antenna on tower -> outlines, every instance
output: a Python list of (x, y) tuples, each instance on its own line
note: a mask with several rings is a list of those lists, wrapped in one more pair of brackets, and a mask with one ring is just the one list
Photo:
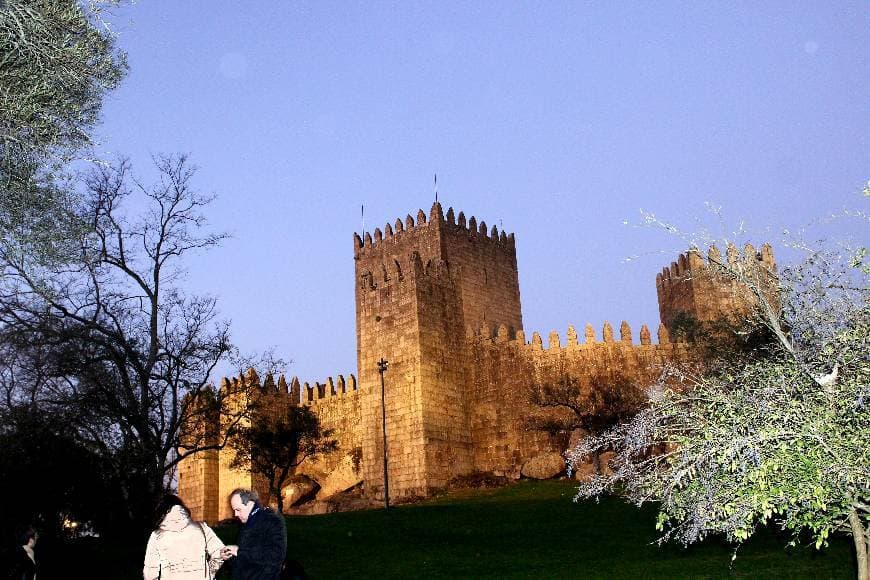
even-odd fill
[(437, 203), (438, 202), (438, 198), (437, 179), (437, 173), (435, 173), (434, 176), (434, 186), (435, 202)]
[(361, 204), (361, 235), (360, 233), (361, 239), (363, 239), (365, 234), (364, 223), (364, 205)]

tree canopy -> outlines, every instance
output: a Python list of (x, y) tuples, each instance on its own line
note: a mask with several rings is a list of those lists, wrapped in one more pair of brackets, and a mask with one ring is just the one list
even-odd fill
[(51, 151), (77, 149), (90, 141), (89, 131), (97, 120), (105, 92), (117, 86), (124, 74), (126, 65), (124, 55), (115, 48), (113, 35), (100, 17), (100, 12), (107, 2), (94, 2), (84, 5), (76, 0), (6, 0), (0, 9), (0, 98), (2, 115), (3, 145), (22, 151)]
[(870, 543), (870, 435), (870, 292), (860, 250), (851, 255), (815, 248), (802, 263), (780, 272), (775, 293), (764, 291), (741, 268), (725, 261), (714, 265), (721, 275), (734, 278), (750, 287), (757, 302), (754, 322), (769, 328), (767, 345), (724, 355), (700, 371), (672, 366), (652, 394), (649, 406), (632, 419), (600, 435), (587, 438), (569, 453), (569, 462), (576, 465), (594, 451), (611, 446), (619, 451), (612, 462), (613, 474), (593, 477), (579, 488), (578, 499), (616, 490), (638, 504), (649, 501), (660, 502), (658, 524), (663, 540), (675, 539), (688, 544), (718, 533), (739, 544), (766, 522), (773, 521), (796, 534), (810, 533), (819, 547), (837, 530), (853, 536), (861, 580), (868, 579), (868, 547)]
[(7, 0), (0, 5), (0, 224), (4, 246), (16, 244), (33, 259), (58, 259), (65, 247), (63, 233), (85, 225), (77, 223), (74, 209), (77, 199), (75, 189), (66, 182), (67, 163), (86, 150), (91, 143), (91, 133), (98, 120), (104, 96), (118, 85), (126, 71), (125, 55), (115, 47), (113, 34), (102, 19), (102, 11), (114, 3), (95, 1), (84, 3), (74, 0)]

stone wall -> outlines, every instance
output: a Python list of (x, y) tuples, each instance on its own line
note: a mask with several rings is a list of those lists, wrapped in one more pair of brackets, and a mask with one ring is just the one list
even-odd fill
[(685, 344), (671, 344), (664, 326), (660, 329), (659, 344), (651, 344), (649, 330), (644, 326), (641, 331), (639, 344), (632, 341), (631, 330), (626, 322), (621, 325), (621, 337), (616, 341), (610, 323), (605, 323), (602, 341), (597, 341), (591, 327), (587, 325), (584, 343), (579, 343), (574, 327), (569, 327), (565, 345), (556, 332), (550, 333), (546, 349), (538, 333), (534, 333), (531, 342), (526, 342), (523, 332), (511, 340), (505, 327), (494, 337), (484, 333), (469, 333), (467, 347), (471, 355), (468, 368), (472, 434), (475, 453), (475, 469), (516, 477), (522, 464), (537, 455), (551, 451), (565, 451), (567, 439), (527, 428), (526, 424), (532, 410), (529, 401), (529, 386), (536, 384), (556, 383), (564, 379), (575, 380), (584, 387), (589, 387), (595, 378), (635, 384), (642, 389), (654, 384), (664, 363), (689, 359), (690, 353)]
[(464, 305), (462, 292), (465, 269), (456, 272), (453, 265), (441, 261), (429, 264), (427, 276), (417, 284), (419, 330), (419, 340), (421, 352), (420, 383), (423, 405), (419, 408), (423, 425), (425, 483), (419, 494), (426, 495), (445, 486), (452, 477), (472, 470), (473, 452), (469, 429), (467, 388), (463, 362), (466, 357), (461, 313)]
[[(217, 506), (218, 510), (217, 521), (234, 517), (229, 504), (229, 495), (232, 490), (237, 488), (256, 489), (255, 481), (256, 475), (251, 472), (250, 467), (234, 469), (230, 466), (234, 458), (234, 454), (231, 449), (226, 448), (219, 452), (218, 473), (218, 499)], [(247, 396), (259, 383), (259, 378), (254, 370), (250, 369), (248, 373), (237, 378), (222, 380), (221, 393), (224, 398), (230, 398), (228, 403), (234, 415), (239, 415), (248, 403)], [(222, 439), (226, 437), (228, 425), (222, 421), (220, 427), (220, 434)], [(241, 425), (248, 425), (247, 421), (242, 420)], [(259, 491), (263, 491), (261, 484)]]
[(388, 439), (388, 466), (392, 493), (407, 489), (409, 494), (420, 492), (425, 485), (423, 452), (422, 400), (420, 382), (420, 352), (417, 288), (418, 280), (425, 277), (418, 254), (406, 257), (390, 275), (373, 280), (366, 277), (363, 263), (358, 262), (356, 299), (357, 303), (358, 363), (361, 388), (366, 395), (361, 403), (363, 437), (362, 442), (362, 462), (367, 492), (377, 497), (383, 495), (383, 451), (381, 388), (378, 360), (384, 359), (390, 363), (384, 380), (388, 385), (385, 391), (386, 424)]
[(219, 515), (221, 495), (219, 485), (219, 452), (215, 450), (201, 451), (190, 458), (182, 461), (178, 468), (178, 495), (183, 498), (194, 519), (215, 522), (222, 518)]

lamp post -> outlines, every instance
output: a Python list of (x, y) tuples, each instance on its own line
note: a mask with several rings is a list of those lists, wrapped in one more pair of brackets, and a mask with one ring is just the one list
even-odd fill
[(389, 494), (387, 452), (386, 410), (385, 405), (385, 398), (384, 375), (388, 368), (389, 362), (382, 357), (377, 364), (380, 376), (382, 400), (382, 421), (383, 443), (383, 458), (384, 480), (384, 501), (385, 509), (389, 509)]

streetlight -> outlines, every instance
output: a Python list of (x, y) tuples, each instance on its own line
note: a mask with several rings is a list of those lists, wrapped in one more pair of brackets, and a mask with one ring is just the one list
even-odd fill
[(387, 443), (386, 420), (385, 398), (384, 375), (388, 368), (389, 362), (382, 357), (377, 364), (380, 376), (382, 400), (382, 421), (383, 443), (383, 458), (384, 480), (384, 501), (385, 509), (389, 509), (389, 493), (387, 461)]

